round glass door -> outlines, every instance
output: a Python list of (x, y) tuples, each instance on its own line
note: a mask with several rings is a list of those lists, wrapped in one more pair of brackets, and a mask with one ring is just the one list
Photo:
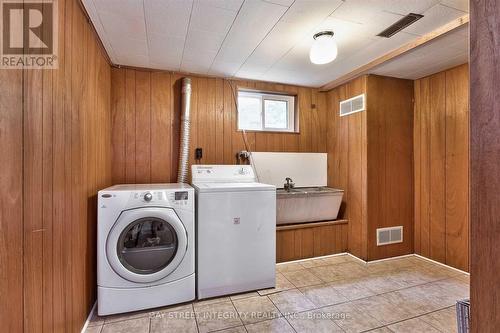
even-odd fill
[(162, 270), (173, 260), (177, 252), (179, 242), (174, 228), (167, 221), (153, 217), (145, 217), (134, 221), (126, 228), (122, 232), (118, 240), (117, 247), (117, 255), (122, 265), (132, 272), (139, 274), (152, 274)]
[(185, 227), (173, 209), (160, 207), (144, 207), (123, 211), (109, 232), (106, 243), (106, 256), (109, 263), (115, 272), (128, 281), (140, 283), (150, 283), (165, 278), (175, 271), (182, 261), (188, 248), (188, 237)]

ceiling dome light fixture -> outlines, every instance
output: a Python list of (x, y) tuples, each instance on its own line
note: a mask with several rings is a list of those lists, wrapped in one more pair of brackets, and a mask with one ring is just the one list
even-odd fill
[(322, 31), (317, 33), (313, 36), (314, 40), (310, 50), (309, 56), (312, 63), (320, 65), (329, 63), (333, 61), (337, 56), (338, 51), (336, 43), (333, 37), (334, 35), (333, 31)]

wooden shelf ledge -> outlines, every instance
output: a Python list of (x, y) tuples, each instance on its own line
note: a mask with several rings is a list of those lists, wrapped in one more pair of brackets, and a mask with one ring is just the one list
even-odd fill
[(340, 219), (331, 221), (313, 222), (309, 222), (292, 224), (284, 225), (278, 225), (276, 228), (277, 231), (288, 230), (300, 229), (307, 228), (311, 228), (325, 226), (332, 225), (347, 224), (349, 220), (345, 219)]

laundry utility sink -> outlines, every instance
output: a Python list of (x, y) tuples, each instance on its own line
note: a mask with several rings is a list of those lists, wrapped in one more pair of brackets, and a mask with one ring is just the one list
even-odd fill
[(326, 187), (306, 187), (302, 188), (277, 189), (277, 225), (286, 224), (336, 220), (342, 200), (343, 190)]

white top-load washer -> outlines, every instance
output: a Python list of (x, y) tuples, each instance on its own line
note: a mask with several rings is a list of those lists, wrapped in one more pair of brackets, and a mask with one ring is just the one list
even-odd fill
[(145, 184), (141, 185), (116, 185), (98, 192), (98, 234), (97, 253), (98, 315), (106, 315), (162, 306), (194, 300), (195, 296), (195, 236), (194, 213), (194, 189), (187, 184)]
[(192, 165), (192, 184), (196, 191), (197, 261), (197, 295), (199, 299), (275, 287), (276, 232), (276, 186), (258, 183), (252, 167), (248, 165)]

